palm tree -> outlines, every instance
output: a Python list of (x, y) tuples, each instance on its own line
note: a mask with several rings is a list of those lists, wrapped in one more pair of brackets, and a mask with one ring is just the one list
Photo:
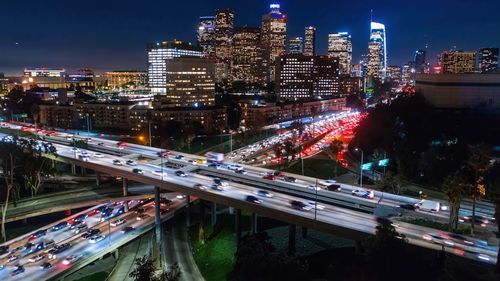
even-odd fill
[(450, 205), (450, 209), (449, 226), (450, 231), (456, 231), (458, 224), (458, 214), (461, 202), (464, 197), (465, 197), (467, 188), (467, 182), (463, 175), (459, 170), (447, 176), (442, 185), (442, 190), (444, 194), (445, 194)]
[[(472, 211), (472, 218), (476, 217), (475, 216), (475, 212), (476, 200), (481, 198), (485, 196), (484, 189), (483, 180), (484, 176), (490, 165), (489, 148), (486, 144), (478, 144), (474, 145), (470, 145), (468, 149), (469, 151), (469, 157), (467, 161), (467, 165), (469, 166), (473, 173), (472, 181), (470, 184), (471, 192), (471, 196), (473, 200)], [(471, 234), (474, 235), (474, 229), (475, 221), (473, 218), (471, 221)]]
[[(341, 140), (337, 139), (335, 139), (329, 146), (324, 149), (325, 152), (331, 160), (337, 162), (338, 158), (338, 154), (342, 151), (343, 147), (343, 143)], [(336, 178), (337, 174), (337, 166), (339, 165), (334, 165), (334, 175)]]

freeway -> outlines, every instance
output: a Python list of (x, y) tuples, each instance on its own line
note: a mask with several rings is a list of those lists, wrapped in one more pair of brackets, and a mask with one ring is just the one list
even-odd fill
[[(142, 200), (133, 200), (128, 202), (129, 208), (137, 210), (123, 213), (123, 202), (102, 204), (89, 209), (49, 225), (42, 229), (24, 235), (1, 245), (8, 246), (10, 252), (0, 256), (0, 262), (2, 266), (0, 277), (5, 280), (46, 280), (64, 275), (94, 261), (107, 253), (112, 252), (132, 240), (154, 227), (154, 202)], [(185, 206), (186, 200), (177, 198), (177, 194), (171, 194), (168, 199), (164, 199), (161, 205), (163, 219), (171, 218), (174, 212)], [(113, 210), (112, 217), (104, 217), (98, 210), (109, 208)], [(100, 232), (88, 238), (83, 237), (89, 229)], [(119, 225), (115, 225), (118, 220), (124, 220)], [(54, 252), (57, 246), (62, 250)], [(142, 220), (136, 219), (142, 215)], [(71, 262), (67, 257), (72, 257)], [(65, 249), (62, 245), (68, 245)], [(18, 274), (14, 274), (18, 268)], [(81, 231), (77, 231), (81, 226)]]
[[(334, 205), (328, 202), (319, 204), (309, 199), (278, 190), (272, 192), (262, 193), (263, 186), (275, 185), (290, 189), (292, 185), (288, 182), (264, 179), (256, 176), (240, 174), (229, 170), (222, 170), (202, 164), (193, 165), (188, 161), (184, 161), (186, 165), (180, 169), (164, 166), (168, 161), (175, 162), (170, 158), (166, 158), (162, 166), (146, 162), (136, 162), (124, 157), (100, 153), (82, 149), (78, 149), (65, 145), (56, 144), (58, 157), (62, 160), (104, 173), (115, 175), (146, 184), (190, 195), (221, 204), (251, 211), (260, 215), (313, 228), (353, 239), (362, 239), (368, 235), (374, 234), (378, 222), (374, 215)], [(482, 241), (463, 236), (458, 237), (448, 233), (405, 223), (399, 221), (396, 225), (398, 231), (406, 236), (412, 244), (435, 249), (445, 245), (447, 251), (474, 259), (492, 263), (496, 262), (496, 255), (497, 247), (491, 247)], [(200, 170), (224, 173), (230, 178), (236, 178), (243, 179), (247, 177), (248, 182), (232, 181), (226, 181), (226, 185), (216, 185), (216, 181), (213, 176), (196, 172)], [(367, 198), (360, 198), (335, 192), (315, 189), (314, 193), (324, 196), (327, 194), (369, 203), (374, 201)], [(301, 190), (310, 192), (311, 189), (300, 186)], [(262, 169), (249, 167), (247, 169)], [(172, 157), (177, 161), (183, 160)], [(299, 202), (292, 205), (291, 202)]]

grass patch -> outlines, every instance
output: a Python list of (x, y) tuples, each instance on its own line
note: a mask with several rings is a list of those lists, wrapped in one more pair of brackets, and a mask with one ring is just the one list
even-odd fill
[[(431, 228), (436, 229), (443, 231), (449, 231), (448, 224), (422, 219), (411, 219), (405, 218), (400, 221), (402, 221), (408, 223)], [(459, 226), (456, 232), (456, 233), (461, 234), (470, 234), (470, 229), (468, 228), (461, 227)]]
[(104, 272), (98, 272), (88, 276), (86, 276), (77, 280), (78, 281), (104, 281), (108, 277), (109, 273), (102, 271)]
[(0, 128), (0, 133), (8, 134), (9, 135), (23, 137), (34, 138), (35, 136), (35, 135), (29, 132), (21, 131), (16, 130), (8, 128)]
[[(325, 179), (334, 178), (343, 174), (347, 173), (347, 171), (337, 163), (329, 159), (308, 158), (303, 160), (304, 162), (304, 175), (307, 176), (316, 178)], [(287, 169), (286, 171), (291, 173), (298, 174), (302, 174), (301, 161), (299, 161)], [(335, 174), (335, 168), (337, 172)]]

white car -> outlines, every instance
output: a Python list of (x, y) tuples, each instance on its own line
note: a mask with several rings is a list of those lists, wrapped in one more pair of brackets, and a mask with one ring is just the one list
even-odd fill
[(313, 210), (316, 205), (316, 209), (319, 210), (324, 210), (325, 208), (325, 206), (317, 203), (318, 202), (312, 201), (308, 201), (306, 204), (310, 205), (312, 208)]
[(105, 236), (106, 235), (97, 235), (89, 239), (89, 243), (93, 243), (94, 244), (99, 242), (103, 240), (104, 240)]
[(310, 189), (318, 191), (322, 189), (318, 186), (314, 185), (308, 185), (307, 188)]
[[(151, 172), (153, 173), (153, 174), (158, 176), (162, 176), (162, 171), (158, 171), (156, 170)], [(165, 172), (163, 172), (163, 176), (167, 176), (169, 175)]]
[(373, 191), (369, 191), (362, 189), (356, 189), (351, 192), (353, 196), (355, 196), (369, 199), (373, 199), (374, 197), (374, 193)]
[(235, 171), (239, 170), (243, 170), (243, 167), (239, 165), (233, 164), (229, 164), (227, 167), (227, 169)]
[(122, 166), (122, 162), (119, 160), (115, 159), (114, 161), (113, 159), (113, 164), (117, 166)]
[(45, 258), (45, 255), (39, 254), (34, 256), (30, 258), (29, 257), (29, 262), (30, 262), (34, 263), (39, 261)]
[(103, 158), (104, 156), (100, 153), (95, 153), (94, 156), (96, 158)]
[(72, 256), (69, 256), (62, 261), (62, 264), (67, 265), (74, 263), (76, 260), (80, 259), (81, 256), (74, 255), (70, 255)]
[(337, 182), (336, 180), (328, 179), (326, 180), (320, 180), (319, 183), (320, 185), (327, 186), (334, 184), (338, 183)]
[(125, 219), (119, 219), (117, 220), (116, 220), (110, 223), (111, 226), (114, 227), (121, 225), (127, 222), (126, 221)]

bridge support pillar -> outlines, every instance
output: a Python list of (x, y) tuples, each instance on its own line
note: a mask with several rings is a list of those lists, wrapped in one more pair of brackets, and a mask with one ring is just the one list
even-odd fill
[(81, 176), (85, 176), (86, 174), (86, 169), (84, 167), (80, 167)]
[(211, 225), (214, 226), (216, 224), (217, 220), (217, 203), (213, 202), (212, 201), (211, 208)]
[(118, 248), (113, 251), (113, 255), (116, 261), (117, 260), (119, 259), (119, 249)]
[(236, 247), (237, 249), (239, 245), (241, 240), (241, 209), (236, 209), (235, 218), (235, 237)]
[(96, 186), (99, 187), (101, 182), (101, 174), (98, 172), (96, 172)]
[(155, 203), (155, 234), (157, 246), (161, 244), (161, 232), (162, 234), (161, 227), (161, 222), (160, 203), (160, 188), (156, 186), (155, 185), (154, 191), (154, 195), (155, 195), (154, 199)]
[(256, 213), (252, 213), (251, 220), (251, 233), (254, 234), (258, 232), (258, 217)]
[(288, 253), (292, 255), (295, 254), (296, 248), (296, 225), (294, 224), (290, 224), (289, 227), (289, 234), (288, 249)]
[(189, 228), (191, 224), (191, 220), (190, 216), (191, 206), (190, 197), (188, 194), (186, 197), (186, 226)]
[(305, 238), (303, 239), (307, 238), (308, 234), (308, 228), (306, 227), (302, 227), (302, 238)]
[(234, 208), (232, 207), (228, 207), (228, 210), (229, 214), (232, 214), (230, 215), (234, 214)]
[[(122, 183), (123, 195), (124, 197), (128, 196), (128, 182), (126, 178), (122, 178)], [(127, 212), (129, 211), (128, 200), (124, 200), (124, 211)]]
[(75, 176), (76, 174), (76, 164), (71, 164), (71, 175)]

